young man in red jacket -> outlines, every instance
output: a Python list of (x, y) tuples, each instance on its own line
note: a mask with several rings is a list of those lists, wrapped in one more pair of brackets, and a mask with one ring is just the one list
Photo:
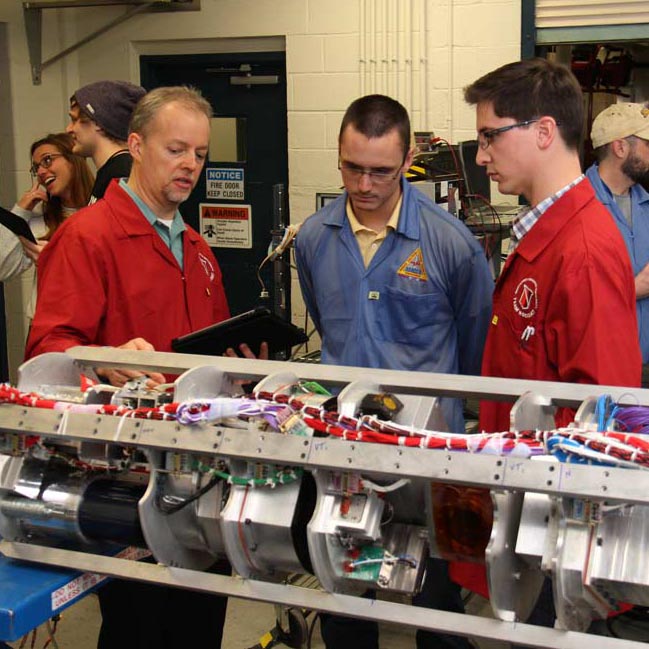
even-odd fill
[[(584, 124), (582, 91), (576, 79), (566, 67), (540, 59), (510, 63), (486, 75), (464, 89), (465, 101), (477, 107), (478, 152), (476, 159), (504, 194), (524, 195), (530, 206), (522, 211), (513, 225), (510, 254), (495, 287), (492, 318), (483, 355), (482, 375), (489, 376), (636, 387), (640, 385), (641, 359), (636, 321), (634, 279), (624, 242), (608, 210), (597, 200), (592, 186), (582, 173), (578, 149)], [(509, 430), (511, 403), (483, 402), (480, 407), (480, 429), (489, 432)], [(451, 575), (460, 583), (485, 594), (484, 571), (478, 575), (474, 565), (455, 564)], [(535, 612), (533, 622), (548, 625), (553, 623), (552, 595), (545, 591)], [(574, 411), (560, 408), (555, 418), (557, 427), (570, 423)]]
[[(482, 375), (607, 385), (639, 386), (641, 359), (637, 336), (633, 274), (623, 240), (609, 212), (596, 198), (593, 188), (581, 171), (578, 149), (584, 124), (582, 94), (578, 83), (568, 68), (540, 59), (511, 63), (488, 74), (465, 89), (466, 102), (477, 106), (478, 164), (483, 165), (502, 193), (523, 195), (531, 205), (519, 215), (512, 229), (512, 249), (496, 285), (492, 318), (483, 359)], [(490, 402), (481, 406), (481, 429), (487, 431), (508, 430), (511, 404)], [(556, 425), (568, 423), (572, 413), (559, 412)]]
[[(230, 317), (217, 262), (201, 236), (183, 222), (177, 207), (188, 198), (203, 168), (209, 144), (211, 107), (198, 93), (187, 88), (157, 88), (140, 101), (133, 116), (127, 143), (134, 163), (128, 180), (112, 180), (103, 199), (78, 212), (61, 226), (40, 257), (38, 279), (39, 297), (27, 347), (27, 357), (80, 345), (114, 346), (129, 349), (171, 351), (171, 339)], [(226, 605), (224, 597), (143, 584), (113, 580), (99, 591), (103, 622), (97, 649), (158, 649), (197, 646), (219, 649)], [(141, 374), (131, 370), (99, 370), (105, 380), (117, 386)], [(152, 382), (164, 382), (164, 376), (153, 373), (148, 376)]]

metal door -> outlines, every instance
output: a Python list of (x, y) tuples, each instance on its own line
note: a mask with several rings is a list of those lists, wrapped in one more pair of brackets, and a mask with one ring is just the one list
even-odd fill
[[(159, 86), (186, 85), (197, 87), (211, 104), (215, 115), (220, 118), (237, 118), (239, 137), (239, 162), (214, 159), (222, 154), (210, 152), (206, 167), (193, 193), (180, 209), (187, 223), (199, 231), (201, 209), (205, 224), (231, 225), (236, 229), (231, 238), (220, 236), (224, 231), (205, 225), (202, 233), (210, 244), (222, 270), (227, 298), (233, 315), (262, 304), (267, 305), (277, 312), (290, 314), (290, 279), (288, 269), (282, 273), (281, 288), (274, 285), (272, 264), (265, 264), (261, 272), (261, 278), (269, 292), (269, 299), (260, 300), (261, 286), (257, 274), (258, 267), (268, 253), (273, 227), (273, 186), (283, 184), (285, 197), (288, 190), (287, 123), (285, 52), (155, 56), (142, 56), (140, 60), (142, 86), (149, 90)], [(223, 191), (224, 184), (213, 180), (229, 176), (242, 178), (242, 182), (227, 183), (226, 187), (236, 187), (233, 191)], [(244, 215), (244, 226), (235, 220), (239, 215)], [(284, 210), (284, 221), (288, 224), (288, 211)], [(245, 231), (250, 226), (250, 237)]]

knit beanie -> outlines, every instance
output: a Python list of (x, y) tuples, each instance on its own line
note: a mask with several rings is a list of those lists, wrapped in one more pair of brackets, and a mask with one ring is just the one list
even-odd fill
[(128, 136), (128, 128), (131, 117), (137, 102), (146, 94), (145, 90), (141, 87), (125, 81), (98, 81), (84, 86), (77, 90), (71, 98), (71, 102), (75, 102), (79, 105), (80, 111), (102, 128), (107, 135), (121, 141), (125, 141)]

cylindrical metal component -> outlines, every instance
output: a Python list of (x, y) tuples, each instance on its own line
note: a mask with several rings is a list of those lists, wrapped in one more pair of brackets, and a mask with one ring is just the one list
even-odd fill
[(142, 547), (147, 547), (143, 536), (138, 513), (138, 503), (145, 491), (145, 486), (128, 482), (102, 479), (93, 481), (84, 492), (79, 508), (79, 526), (84, 536), (96, 540), (109, 541)]
[[(48, 539), (56, 538), (60, 539), (85, 540), (78, 527), (77, 515), (80, 498), (79, 492), (81, 484), (62, 482), (49, 485), (38, 498), (28, 498), (18, 495), (8, 495), (0, 500), (0, 514), (12, 523), (11, 529), (20, 536)], [(4, 530), (4, 534), (12, 535), (9, 530)]]
[(44, 518), (48, 517), (53, 513), (49, 504), (42, 501), (33, 500), (25, 498), (13, 496), (8, 496), (0, 501), (0, 513), (9, 518), (16, 519), (31, 517), (40, 518)]

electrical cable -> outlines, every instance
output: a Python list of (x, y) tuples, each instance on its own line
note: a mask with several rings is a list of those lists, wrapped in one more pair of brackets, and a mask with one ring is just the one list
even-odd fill
[(410, 479), (400, 479), (389, 485), (382, 486), (375, 483), (363, 477), (361, 479), (363, 486), (364, 486), (378, 493), (389, 493), (397, 490), (405, 486), (411, 482)]
[(264, 298), (268, 297), (268, 291), (261, 276), (261, 269), (267, 262), (272, 261), (281, 256), (296, 236), (302, 224), (297, 224), (295, 225), (290, 225), (285, 228), (283, 237), (279, 244), (265, 257), (259, 265), (256, 271), (257, 277), (261, 287), (261, 297)]
[(181, 499), (174, 496), (168, 495), (162, 496), (156, 503), (160, 512), (165, 515), (170, 515), (176, 513), (197, 500), (208, 492), (222, 480), (221, 475), (213, 475), (213, 477), (202, 487), (189, 497), (185, 499)]
[(254, 570), (257, 569), (251, 558), (245, 536), (242, 524), (242, 518), (249, 491), (249, 487), (247, 485), (244, 492), (237, 522), (237, 529), (239, 541), (240, 543), (246, 559), (250, 567)]
[[(502, 230), (503, 226), (500, 216), (495, 208), (487, 198), (479, 194), (466, 194), (463, 199), (462, 206), (466, 214), (469, 210), (471, 213), (466, 220), (476, 213), (471, 204), (471, 199), (476, 199), (483, 203), (491, 213), (492, 223), (497, 226), (499, 234)], [(487, 230), (487, 224), (481, 211), (478, 210), (477, 213), (480, 217), (479, 228), (475, 234), (479, 234), (481, 229), (483, 236), (485, 254), (489, 259), (489, 242), (488, 235), (490, 234)], [(496, 241), (500, 241), (500, 236), (498, 236)], [(464, 201), (468, 199), (466, 203)]]
[(384, 526), (392, 522), (394, 518), (394, 507), (390, 501), (386, 500), (385, 505), (384, 514), (386, 514), (386, 517), (381, 519), (380, 526)]
[(241, 476), (234, 476), (225, 472), (214, 469), (204, 467), (204, 465), (199, 464), (199, 470), (204, 470), (208, 471), (229, 484), (246, 487), (246, 488), (267, 487), (274, 488), (279, 485), (289, 484), (294, 482), (302, 476), (302, 469), (298, 467), (288, 467), (277, 470), (269, 476), (265, 478), (249, 478)]
[[(367, 414), (357, 417), (345, 416), (322, 405), (306, 405), (297, 393), (287, 394), (284, 387), (272, 393), (262, 390), (250, 396), (207, 399), (134, 408), (125, 406), (71, 403), (44, 398), (34, 393), (24, 393), (6, 384), (0, 384), (0, 402), (62, 411), (65, 417), (69, 411), (122, 417), (122, 424), (128, 418), (159, 420), (175, 420), (182, 424), (213, 423), (228, 418), (245, 421), (255, 417), (263, 419), (277, 431), (288, 414), (299, 413), (303, 423), (317, 434), (330, 435), (347, 440), (421, 448), (528, 457), (532, 455), (553, 454), (561, 461), (641, 468), (649, 468), (649, 438), (642, 433), (649, 429), (649, 408), (635, 406), (621, 407), (611, 402), (610, 412), (603, 416), (607, 428), (615, 427), (619, 429), (594, 432), (577, 428), (567, 428), (545, 431), (525, 431), (467, 435), (441, 432), (402, 426)], [(267, 486), (272, 487), (296, 480), (299, 472), (283, 469), (266, 479), (249, 479), (224, 473), (218, 476), (232, 484), (244, 484), (250, 487)], [(91, 466), (79, 466), (85, 471)], [(203, 471), (215, 472), (209, 467)]]

